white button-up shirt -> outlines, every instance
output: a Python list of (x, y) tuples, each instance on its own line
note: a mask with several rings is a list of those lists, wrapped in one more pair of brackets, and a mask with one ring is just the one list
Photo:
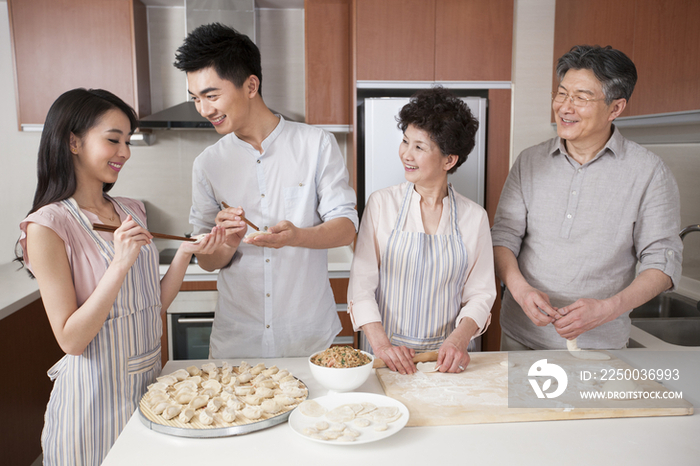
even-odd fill
[[(207, 232), (213, 228), (222, 201), (231, 206), (242, 206), (249, 220), (263, 230), (285, 219), (302, 228), (311, 227), (338, 217), (347, 217), (357, 226), (356, 195), (348, 183), (348, 172), (334, 137), (323, 130), (300, 123), (288, 122), (281, 118), (278, 126), (262, 143), (262, 153), (231, 133), (223, 137), (196, 158), (193, 169), (193, 203), (189, 219), (195, 234)], [(213, 358), (306, 356), (328, 347), (341, 329), (327, 273), (327, 251), (294, 247), (275, 249), (258, 247), (241, 242), (232, 265), (219, 271), (218, 284), (219, 297), (211, 337), (211, 349)]]

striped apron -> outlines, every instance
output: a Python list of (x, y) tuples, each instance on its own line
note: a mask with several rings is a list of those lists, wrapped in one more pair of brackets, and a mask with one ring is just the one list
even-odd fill
[[(457, 209), (452, 186), (448, 185), (451, 230), (449, 235), (431, 235), (424, 233), (403, 231), (407, 218), (414, 185), (409, 184), (403, 199), (395, 226), (390, 235), (381, 263), (377, 301), (384, 329), (392, 345), (408, 347), (420, 352), (437, 350), (455, 327), (455, 320), (461, 309), (461, 298), (468, 267), (468, 256), (459, 231)], [(361, 346), (366, 351), (372, 351), (368, 341), (362, 333)]]
[[(80, 356), (66, 355), (49, 370), (48, 374), (54, 385), (47, 408), (42, 438), (45, 465), (99, 465), (136, 409), (139, 401), (147, 386), (154, 381), (161, 368), (161, 354), (160, 339), (162, 332), (158, 252), (154, 243), (144, 247), (126, 277), (103, 327)], [(93, 229), (72, 198), (61, 202), (92, 238), (92, 243), (72, 246), (98, 249), (107, 266), (114, 256), (114, 242), (102, 239)], [(140, 224), (139, 218), (121, 203), (111, 199)]]

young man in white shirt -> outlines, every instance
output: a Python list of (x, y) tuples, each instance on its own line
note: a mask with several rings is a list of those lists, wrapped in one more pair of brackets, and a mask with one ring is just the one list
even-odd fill
[[(287, 121), (267, 108), (262, 97), (262, 77), (259, 51), (249, 38), (228, 27), (216, 23), (199, 27), (191, 32), (176, 53), (175, 67), (187, 73), (188, 89), (199, 113), (210, 121), (222, 138), (196, 158), (193, 169), (193, 203), (189, 219), (195, 234), (210, 231), (215, 224), (226, 228), (227, 243), (211, 255), (198, 255), (199, 265), (206, 270), (220, 269), (218, 280), (219, 298), (211, 338), (211, 356), (215, 358), (306, 356), (328, 347), (341, 329), (327, 273), (327, 249), (350, 244), (354, 239), (358, 223), (355, 193), (348, 184), (348, 172), (335, 139), (327, 132), (304, 124)], [(248, 227), (244, 217), (269, 234), (245, 238)], [(237, 207), (223, 208), (223, 203)]]

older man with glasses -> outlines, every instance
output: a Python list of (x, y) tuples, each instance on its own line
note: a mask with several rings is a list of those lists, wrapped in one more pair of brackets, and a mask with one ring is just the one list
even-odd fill
[(501, 308), (502, 350), (560, 349), (577, 346), (586, 349), (617, 349), (627, 346), (630, 330), (629, 312), (662, 292), (674, 288), (681, 276), (680, 204), (678, 188), (672, 173), (658, 156), (623, 137), (613, 123), (626, 107), (637, 79), (636, 67), (625, 54), (610, 47), (575, 46), (557, 61), (558, 90), (552, 96), (558, 137), (523, 151), (513, 165), (502, 192), (492, 230), (496, 273), (506, 286)]

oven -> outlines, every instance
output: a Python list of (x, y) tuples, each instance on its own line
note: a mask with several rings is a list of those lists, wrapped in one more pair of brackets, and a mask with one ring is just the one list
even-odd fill
[(168, 340), (168, 352), (170, 360), (209, 359), (209, 344), (215, 308), (218, 296), (218, 291), (181, 291), (171, 305), (167, 312)]

